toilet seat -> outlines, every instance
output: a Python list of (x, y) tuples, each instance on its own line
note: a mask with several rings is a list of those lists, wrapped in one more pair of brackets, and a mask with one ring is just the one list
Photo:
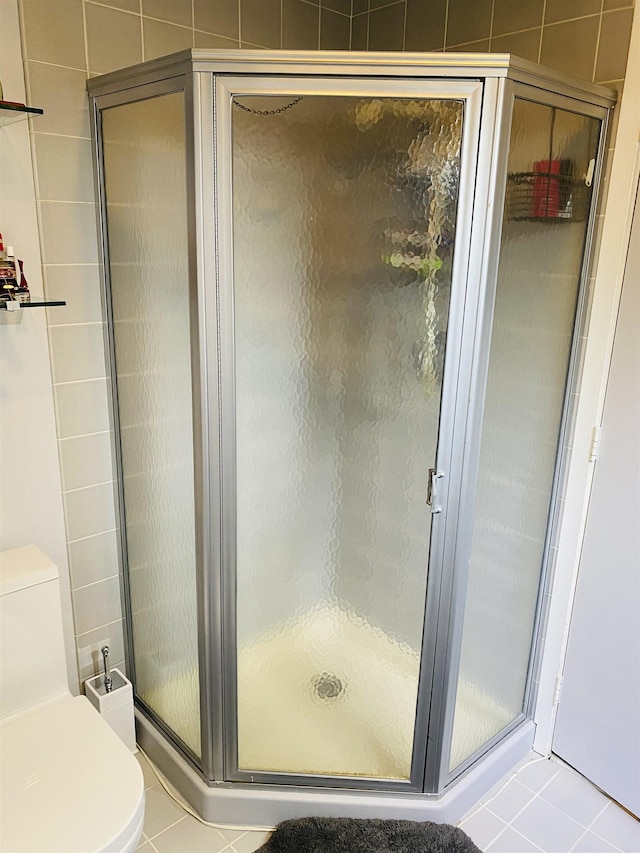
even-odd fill
[(15, 853), (126, 853), (134, 850), (141, 835), (144, 812), (144, 786), (141, 768), (133, 756), (85, 698), (65, 695), (5, 719), (0, 725), (0, 762), (2, 801), (2, 820), (0, 824), (0, 851)]

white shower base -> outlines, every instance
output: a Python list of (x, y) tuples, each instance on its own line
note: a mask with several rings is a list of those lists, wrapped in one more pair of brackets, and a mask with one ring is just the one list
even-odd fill
[[(414, 650), (363, 621), (356, 614), (326, 605), (280, 625), (246, 645), (238, 655), (239, 693), (239, 763), (240, 769), (373, 776), (391, 779), (407, 779), (411, 752), (419, 655)], [(221, 824), (267, 827), (289, 818), (307, 816), (391, 818), (455, 822), (521, 761), (533, 747), (534, 723), (526, 720), (448, 787), (441, 795), (344, 789), (338, 778), (335, 788), (300, 784), (263, 784), (237, 781), (207, 783), (142, 712), (135, 710), (139, 744), (203, 819)], [(511, 721), (512, 715), (477, 690), (474, 685), (461, 683), (454, 760), (466, 756), (477, 741), (479, 720), (487, 740)], [(177, 698), (186, 695), (195, 673), (171, 680)], [(185, 740), (198, 738), (193, 715), (184, 704)], [(333, 698), (317, 684), (334, 685), (336, 677), (343, 688)]]
[[(240, 770), (366, 777), (409, 780), (412, 751), (419, 666), (419, 652), (370, 624), (352, 610), (341, 609), (337, 604), (318, 607), (295, 619), (280, 624), (243, 647), (238, 654), (238, 765)], [(512, 721), (514, 714), (472, 683), (461, 680), (458, 693), (451, 764), (453, 768)], [(171, 678), (171, 689), (165, 684), (157, 698), (151, 691), (146, 698), (153, 709), (160, 710), (168, 692), (178, 735), (198, 753), (199, 720), (194, 699), (197, 695), (197, 672), (191, 671)]]
[[(239, 769), (369, 777), (408, 780), (410, 773), (419, 667), (419, 652), (369, 624), (354, 611), (340, 609), (337, 605), (325, 605), (275, 628), (241, 650), (238, 657), (238, 727)], [(463, 681), (459, 689), (452, 767), (476, 749), (479, 727), (486, 735), (485, 742), (511, 722), (515, 715), (475, 687)]]

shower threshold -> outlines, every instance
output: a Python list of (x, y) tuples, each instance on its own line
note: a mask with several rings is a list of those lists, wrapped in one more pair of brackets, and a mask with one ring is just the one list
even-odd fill
[(440, 794), (400, 793), (305, 787), (236, 782), (214, 782), (207, 784), (142, 710), (136, 708), (136, 727), (138, 743), (168, 780), (205, 821), (258, 828), (269, 828), (286, 819), (308, 816), (425, 820), (455, 823), (483, 798), (531, 752), (535, 727), (531, 720), (526, 720), (453, 782)]

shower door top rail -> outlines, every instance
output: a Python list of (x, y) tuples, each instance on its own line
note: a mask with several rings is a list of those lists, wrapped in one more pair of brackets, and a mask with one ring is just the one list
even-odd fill
[(247, 74), (255, 75), (268, 74), (343, 76), (370, 76), (436, 78), (506, 78), (607, 108), (615, 104), (617, 96), (613, 90), (505, 53), (445, 53), (318, 51), (296, 51), (270, 50), (267, 57), (264, 50), (189, 49), (104, 75), (87, 81), (87, 88), (92, 97), (159, 79), (196, 72)]

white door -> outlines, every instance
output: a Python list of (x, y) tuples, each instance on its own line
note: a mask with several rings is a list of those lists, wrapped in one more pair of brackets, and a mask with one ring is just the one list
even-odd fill
[(564, 680), (552, 750), (633, 813), (640, 816), (640, 194), (638, 192), (603, 416), (600, 452), (595, 471), (566, 658)]

